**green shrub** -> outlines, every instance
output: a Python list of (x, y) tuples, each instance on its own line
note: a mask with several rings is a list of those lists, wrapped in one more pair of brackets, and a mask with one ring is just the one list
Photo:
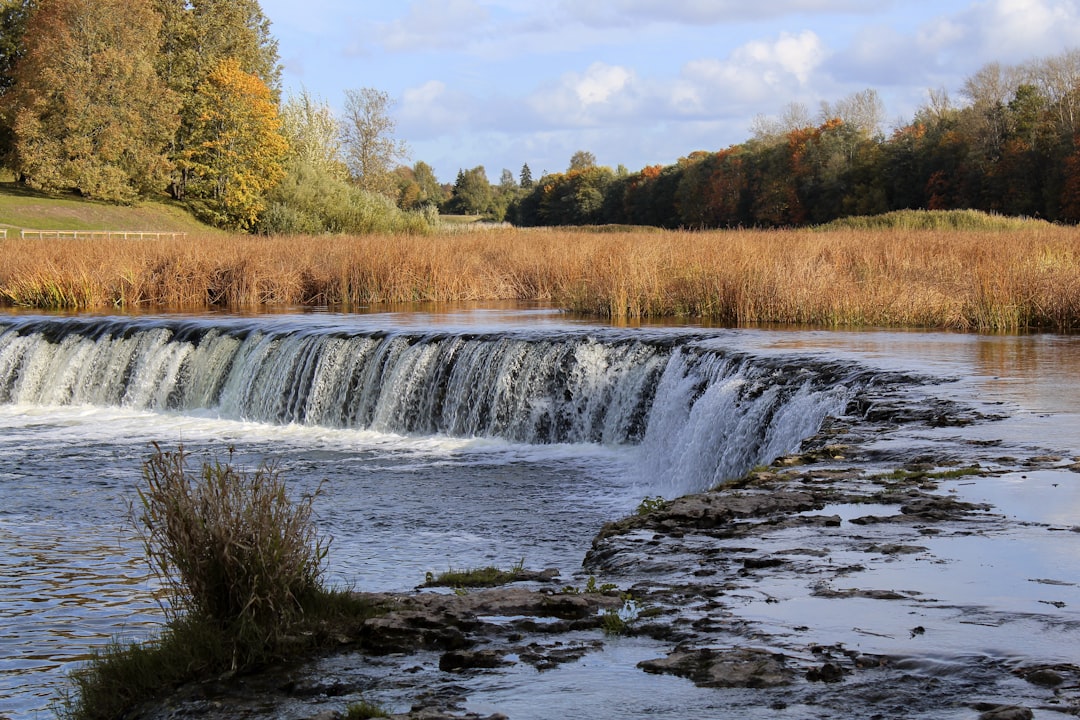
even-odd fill
[(277, 470), (266, 463), (250, 474), (227, 463), (204, 463), (199, 473), (190, 472), (182, 445), (176, 452), (163, 451), (155, 444), (155, 451), (142, 468), (146, 487), (138, 489), (142, 508), (137, 520), (151, 568), (171, 591), (170, 603), (164, 607), (168, 616), (174, 619), (185, 614), (235, 628), (242, 636), (255, 631), (269, 640), (299, 612), (305, 599), (321, 590), (320, 579), (329, 542), (319, 537), (312, 521), (313, 495), (292, 503)]
[(1048, 225), (1045, 221), (1021, 217), (1011, 217), (967, 209), (960, 210), (899, 210), (877, 215), (863, 216), (854, 216), (841, 218), (815, 228), (819, 230), (881, 230), (892, 229), (915, 230), (990, 230), (1013, 231), (1039, 224)]
[(259, 229), (261, 233), (271, 235), (321, 234), (324, 230), (318, 218), (313, 217), (308, 213), (289, 205), (276, 201), (270, 203), (259, 219)]
[(286, 178), (269, 194), (267, 207), (260, 216), (257, 229), (261, 234), (355, 234), (400, 232), (418, 234), (430, 233), (438, 224), (438, 213), (434, 207), (413, 211), (402, 211), (390, 198), (363, 190), (328, 169), (316, 167), (306, 163), (294, 161), (288, 166)]
[(386, 718), (391, 717), (389, 713), (379, 705), (366, 701), (362, 700), (348, 705), (345, 716), (346, 720), (368, 720), (374, 718)]
[(505, 570), (492, 566), (462, 570), (451, 569), (436, 576), (432, 571), (427, 573), (422, 587), (443, 587), (468, 588), (495, 587), (513, 582), (521, 578), (524, 573), (524, 557), (521, 561), (512, 566), (510, 570)]

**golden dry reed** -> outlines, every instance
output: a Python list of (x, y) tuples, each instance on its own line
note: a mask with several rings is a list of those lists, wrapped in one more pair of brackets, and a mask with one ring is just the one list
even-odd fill
[(653, 232), (598, 232), (570, 229), (500, 229), (483, 232), (412, 235), (257, 237), (191, 237), (182, 241), (0, 241), (0, 302), (17, 306), (84, 309), (188, 308), (317, 305), (353, 307), (392, 302), (438, 301), (543, 300), (571, 310), (623, 320), (683, 316), (730, 324), (789, 323), (832, 326), (881, 326), (1013, 331), (1027, 328), (1080, 329), (1080, 229), (1038, 224), (1029, 229), (1010, 231), (894, 230)]

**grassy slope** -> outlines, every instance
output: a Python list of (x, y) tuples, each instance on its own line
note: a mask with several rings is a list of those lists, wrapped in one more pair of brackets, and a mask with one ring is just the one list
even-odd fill
[(122, 206), (70, 197), (51, 196), (33, 191), (12, 182), (0, 182), (0, 228), (8, 228), (8, 237), (22, 229), (49, 230), (97, 230), (164, 231), (200, 233), (213, 233), (217, 231), (201, 223), (178, 205), (162, 201), (144, 201), (132, 206)]

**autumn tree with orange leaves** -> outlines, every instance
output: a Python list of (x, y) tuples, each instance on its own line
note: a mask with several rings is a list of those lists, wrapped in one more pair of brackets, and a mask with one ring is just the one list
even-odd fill
[(235, 58), (226, 58), (220, 62), (198, 89), (195, 101), (196, 115), (190, 140), (178, 163), (187, 178), (187, 190), (193, 205), (201, 216), (218, 226), (247, 230), (253, 228), (265, 204), (265, 194), (285, 176), (283, 164), (289, 147), (281, 132), (281, 125), (276, 105), (266, 84), (253, 74), (244, 72)]

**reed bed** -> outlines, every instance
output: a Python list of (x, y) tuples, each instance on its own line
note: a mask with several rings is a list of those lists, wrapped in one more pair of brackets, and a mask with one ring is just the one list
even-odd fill
[(495, 229), (487, 232), (408, 235), (253, 237), (190, 237), (183, 241), (7, 241), (0, 256), (0, 302), (16, 306), (82, 309), (194, 308), (316, 305), (354, 307), (383, 303), (433, 301), (542, 300), (569, 310), (629, 321), (645, 318), (690, 317), (734, 325), (785, 323), (831, 326), (883, 326), (1008, 331), (1032, 328), (1067, 330), (1080, 328), (1080, 229), (1034, 224), (1011, 231), (963, 231), (935, 229), (670, 232), (649, 231), (600, 233), (569, 229)]

